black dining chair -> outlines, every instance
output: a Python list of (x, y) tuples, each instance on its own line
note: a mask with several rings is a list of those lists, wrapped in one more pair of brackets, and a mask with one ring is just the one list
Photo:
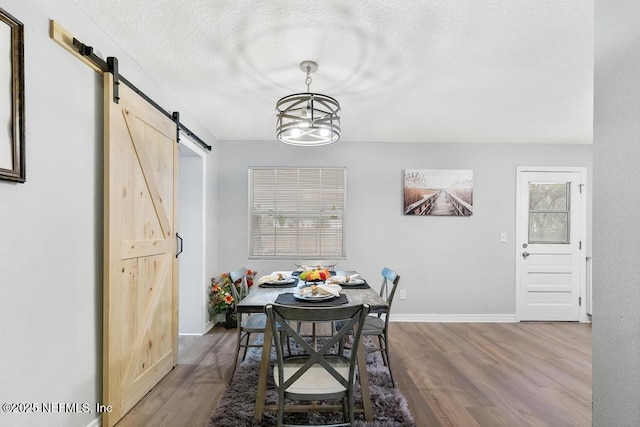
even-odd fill
[[(278, 394), (278, 405), (277, 426), (282, 426), (284, 421), (285, 399), (296, 401), (324, 401), (341, 400), (344, 423), (330, 424), (336, 426), (352, 425), (354, 418), (354, 393), (356, 358), (362, 328), (369, 311), (369, 305), (357, 305), (334, 307), (299, 307), (274, 304), (266, 305), (265, 310), (268, 320), (268, 326), (272, 328), (276, 351), (276, 361), (273, 372), (274, 381)], [(334, 335), (316, 346), (290, 325), (301, 322), (315, 324), (331, 324), (339, 321), (343, 325)], [(281, 330), (300, 348), (294, 354), (284, 355)], [(347, 355), (339, 352), (340, 342), (350, 332), (354, 338), (351, 352)], [(314, 406), (289, 403), (285, 409), (292, 411), (296, 409), (327, 411), (320, 402)]]
[[(368, 345), (364, 345), (365, 351), (372, 352), (380, 352), (382, 356), (384, 365), (388, 368), (393, 388), (396, 386), (390, 362), (388, 329), (389, 331), (389, 315), (396, 290), (401, 277), (394, 271), (385, 267), (381, 271), (382, 279), (382, 283), (380, 291), (380, 296), (385, 299), (388, 305), (387, 311), (369, 315), (365, 321), (362, 333), (363, 336), (377, 337), (378, 344)], [(339, 328), (342, 326), (339, 322), (335, 327)], [(341, 343), (342, 348), (345, 348), (343, 339)]]

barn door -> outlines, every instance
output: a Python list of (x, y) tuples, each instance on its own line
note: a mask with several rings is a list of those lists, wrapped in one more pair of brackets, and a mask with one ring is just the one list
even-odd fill
[(177, 364), (178, 305), (177, 296), (178, 274), (176, 256), (176, 233), (177, 179), (179, 155), (176, 140), (176, 124), (151, 106), (125, 85), (119, 85), (119, 103), (113, 103), (113, 75), (104, 73), (105, 96), (104, 231), (105, 253), (104, 279), (103, 358), (103, 403), (112, 406), (112, 411), (103, 413), (103, 426), (111, 427)]

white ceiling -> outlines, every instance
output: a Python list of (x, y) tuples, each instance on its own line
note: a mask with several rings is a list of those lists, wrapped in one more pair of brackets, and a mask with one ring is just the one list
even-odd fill
[(307, 90), (298, 63), (308, 59), (319, 62), (319, 70), (312, 75), (311, 91), (335, 97), (342, 106), (342, 141), (427, 142), (592, 143), (593, 83), (593, 0), (485, 0), (341, 1), (273, 0), (73, 0), (166, 89), (219, 140), (274, 140), (275, 102), (284, 95)]

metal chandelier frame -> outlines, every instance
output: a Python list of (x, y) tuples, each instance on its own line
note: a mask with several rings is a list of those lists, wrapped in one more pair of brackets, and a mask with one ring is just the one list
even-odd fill
[(317, 71), (318, 64), (312, 61), (303, 61), (300, 65), (301, 70), (306, 72), (306, 78), (307, 92), (294, 94), (283, 97), (276, 104), (277, 121), (276, 126), (276, 135), (278, 140), (287, 144), (299, 146), (318, 146), (330, 144), (338, 141), (341, 135), (340, 118), (340, 105), (337, 100), (329, 96), (317, 93), (312, 93), (308, 90), (311, 83), (310, 73)]

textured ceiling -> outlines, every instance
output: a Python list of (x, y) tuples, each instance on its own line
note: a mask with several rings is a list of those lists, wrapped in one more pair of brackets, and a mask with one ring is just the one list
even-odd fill
[(190, 0), (75, 0), (76, 4), (173, 95), (219, 140), (274, 140), (275, 102), (284, 95), (307, 90), (299, 63), (310, 58), (320, 64), (312, 79), (311, 90), (338, 98), (342, 108), (342, 141), (431, 142), (570, 143), (591, 143), (593, 103), (593, 0), (426, 0), (420, 1)]

